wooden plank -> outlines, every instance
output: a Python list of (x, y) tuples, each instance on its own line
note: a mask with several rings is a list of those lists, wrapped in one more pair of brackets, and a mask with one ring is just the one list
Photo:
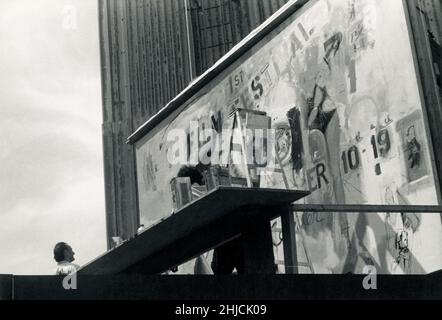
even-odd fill
[(215, 24), (214, 20), (216, 13), (213, 9), (214, 6), (213, 1), (215, 0), (209, 0), (205, 2), (207, 5), (205, 12), (206, 22), (204, 26), (205, 30), (204, 29), (203, 35), (206, 39), (206, 46), (204, 47), (205, 51), (203, 52), (207, 57), (207, 68), (211, 67), (215, 63), (216, 59), (214, 47), (215, 40), (214, 39), (216, 36), (215, 32), (215, 28), (210, 28)]
[(162, 93), (162, 86), (161, 79), (162, 75), (161, 64), (161, 59), (160, 46), (158, 45), (160, 40), (159, 35), (158, 7), (158, 1), (151, 1), (150, 22), (151, 20), (151, 30), (153, 38), (152, 48), (153, 52), (153, 67), (155, 80), (154, 81), (155, 87), (155, 91), (154, 95), (156, 98), (155, 106), (158, 106), (160, 109), (164, 104)]
[(178, 72), (175, 62), (175, 50), (176, 44), (174, 40), (175, 24), (175, 13), (173, 5), (174, 0), (164, 0), (165, 6), (165, 10), (166, 14), (165, 16), (166, 20), (167, 48), (167, 54), (169, 81), (169, 90), (168, 100), (172, 99), (178, 92), (177, 85), (176, 76)]
[(200, 1), (203, 10), (200, 16), (200, 28), (201, 28), (199, 33), (201, 42), (200, 41), (201, 47), (201, 55), (200, 55), (202, 66), (205, 66), (201, 70), (202, 72), (207, 69), (210, 63), (210, 56), (205, 49), (208, 45), (208, 38), (206, 35), (206, 28), (208, 24), (208, 19), (207, 15), (208, 15), (207, 11), (204, 5), (204, 2)]
[(241, 0), (239, 1), (240, 9), (238, 19), (242, 22), (240, 31), (241, 39), (245, 38), (250, 32), (250, 31), (254, 29), (251, 27), (252, 23), (249, 12), (248, 8), (248, 4), (247, 1)]
[(129, 59), (128, 54), (129, 50), (128, 39), (128, 14), (126, 4), (124, 1), (118, 1), (117, 4), (118, 30), (119, 30), (118, 34), (119, 66), (119, 74), (118, 74), (120, 90), (120, 101), (119, 101), (121, 109), (120, 112), (120, 117), (117, 121), (124, 121), (132, 118), (130, 87), (130, 80)]
[(103, 116), (103, 122), (107, 122), (112, 120), (113, 116), (112, 99), (112, 90), (111, 67), (110, 38), (109, 32), (111, 31), (108, 17), (109, 11), (106, 0), (101, 0), (98, 2), (99, 8), (99, 23), (100, 45), (100, 53), (101, 75), (102, 104)]
[(145, 27), (146, 35), (146, 44), (147, 58), (149, 70), (149, 74), (148, 81), (149, 81), (148, 88), (150, 95), (148, 110), (149, 117), (155, 114), (155, 110), (158, 106), (157, 95), (155, 90), (157, 81), (156, 77), (157, 75), (155, 72), (155, 61), (154, 46), (155, 40), (153, 34), (152, 19), (152, 7), (153, 5), (151, 1), (147, 1), (145, 4), (145, 13), (144, 18), (146, 22), (146, 29)]
[(229, 7), (229, 15), (231, 18), (231, 24), (232, 40), (234, 44), (238, 43), (242, 39), (241, 34), (241, 25), (242, 21), (238, 18), (239, 12), (239, 3), (237, 2), (230, 2)]
[(145, 53), (144, 62), (146, 70), (146, 76), (145, 80), (144, 89), (147, 93), (146, 109), (146, 113), (145, 118), (147, 119), (152, 116), (151, 109), (152, 105), (154, 105), (154, 93), (152, 89), (153, 85), (153, 73), (152, 64), (153, 62), (151, 50), (151, 44), (150, 44), (152, 40), (150, 28), (150, 20), (147, 14), (148, 8), (150, 4), (146, 1), (142, 0), (143, 4), (143, 36), (145, 49)]
[(112, 247), (112, 236), (116, 236), (118, 233), (117, 225), (116, 206), (115, 174), (114, 149), (112, 123), (104, 123), (102, 127), (103, 137), (103, 149), (105, 190), (106, 225), (108, 249)]
[(154, 65), (153, 65), (155, 72), (155, 85), (156, 83), (155, 92), (155, 96), (157, 97), (157, 101), (156, 105), (160, 107), (164, 105), (163, 94), (162, 96), (163, 85), (161, 79), (163, 74), (162, 70), (161, 57), (161, 47), (159, 44), (160, 40), (159, 19), (159, 7), (158, 1), (152, 1), (151, 22), (152, 20), (152, 33), (154, 40), (153, 44), (154, 54)]
[(191, 32), (193, 37), (194, 57), (195, 69), (195, 75), (198, 76), (202, 73), (201, 66), (202, 65), (201, 58), (202, 60), (201, 53), (201, 47), (202, 49), (201, 41), (201, 37), (200, 33), (201, 31), (200, 4), (198, 0), (187, 2), (189, 6), (190, 13), (189, 17), (190, 17)]
[[(180, 82), (179, 92), (192, 80), (196, 77), (196, 68), (195, 61), (196, 57), (194, 41), (195, 41), (194, 34), (193, 24), (192, 19), (193, 19), (191, 6), (188, 0), (183, 0), (178, 3), (179, 8), (176, 13), (176, 16), (184, 17), (185, 25), (185, 29), (181, 26), (178, 28), (185, 30), (185, 40), (180, 43), (176, 43), (184, 47), (187, 55), (185, 55), (187, 63), (184, 65), (188, 66), (187, 72), (184, 66), (177, 65), (181, 68), (184, 73), (184, 79), (186, 80)], [(176, 3), (175, 0), (171, 2)], [(177, 21), (181, 21), (178, 18)]]
[(226, 52), (223, 50), (223, 46), (224, 40), (223, 42), (222, 27), (222, 0), (215, 0), (216, 6), (214, 10), (213, 9), (214, 23), (214, 27), (212, 30), (214, 31), (214, 35), (213, 39), (216, 39), (214, 44), (214, 61), (216, 61), (221, 58), (224, 54)]
[(214, 54), (213, 46), (214, 42), (214, 30), (210, 27), (215, 23), (212, 21), (214, 16), (213, 11), (213, 0), (207, 0), (203, 2), (205, 5), (204, 18), (205, 16), (204, 23), (204, 30), (202, 34), (205, 38), (205, 45), (203, 53), (207, 58), (207, 62), (206, 69), (213, 65), (215, 61)]
[(179, 1), (178, 20), (180, 24), (179, 28), (181, 36), (181, 41), (179, 41), (179, 46), (182, 53), (181, 61), (178, 65), (181, 71), (179, 75), (182, 75), (183, 80), (181, 83), (181, 89), (185, 88), (193, 79), (196, 76), (195, 53), (193, 48), (194, 34), (192, 33), (193, 27), (191, 20), (192, 20), (189, 2), (189, 0), (184, 1)]
[(161, 48), (161, 57), (162, 61), (163, 73), (161, 76), (161, 80), (163, 83), (163, 101), (167, 102), (170, 101), (170, 78), (168, 64), (168, 36), (166, 31), (168, 26), (167, 25), (167, 13), (165, 7), (167, 1), (163, 0), (159, 2), (159, 10), (160, 32), (160, 42), (159, 44)]
[(218, 11), (219, 27), (218, 27), (220, 35), (220, 43), (222, 44), (219, 51), (220, 53), (220, 59), (228, 50), (228, 45), (229, 41), (228, 39), (228, 35), (226, 31), (226, 25), (228, 25), (229, 21), (228, 17), (226, 17), (225, 12), (225, 7), (227, 6), (227, 2), (226, 0), (222, 0), (221, 2), (220, 0), (220, 7)]
[(261, 3), (261, 13), (260, 11), (262, 21), (263, 21), (270, 17), (273, 12), (274, 12), (272, 9), (272, 1), (263, 0)]
[(147, 98), (148, 90), (145, 90), (144, 85), (144, 80), (146, 77), (146, 72), (145, 65), (143, 57), (145, 56), (145, 50), (143, 32), (143, 12), (142, 3), (138, 0), (134, 2), (133, 1), (135, 10), (134, 14), (135, 20), (134, 26), (134, 30), (136, 34), (136, 48), (135, 55), (136, 63), (137, 85), (135, 90), (138, 98), (137, 109), (137, 116), (133, 116), (133, 124), (138, 123), (140, 119), (144, 118), (145, 114), (145, 107)]
[(113, 123), (112, 124), (113, 146), (114, 144), (112, 161), (114, 165), (112, 174), (114, 175), (115, 201), (115, 214), (116, 228), (115, 233), (111, 236), (121, 236), (124, 240), (127, 236), (124, 229), (125, 225), (125, 217), (122, 213), (125, 209), (125, 200), (124, 187), (125, 177), (123, 169), (124, 162), (121, 141), (121, 136), (124, 134), (121, 129), (121, 122)]
[(145, 98), (143, 108), (143, 119), (139, 119), (141, 122), (151, 116), (149, 109), (149, 107), (152, 102), (152, 92), (151, 87), (152, 83), (151, 77), (152, 71), (150, 67), (149, 54), (149, 48), (148, 41), (150, 38), (150, 34), (147, 32), (149, 23), (146, 19), (146, 12), (147, 2), (143, 0), (139, 0), (141, 4), (140, 15), (139, 13), (140, 21), (139, 26), (140, 30), (142, 45), (142, 58), (143, 76), (142, 90), (145, 91)]
[(228, 30), (230, 27), (230, 20), (226, 13), (225, 9), (226, 9), (228, 1), (227, 0), (223, 0), (219, 9), (219, 15), (220, 27), (219, 25), (220, 37), (222, 45), (221, 47), (220, 45), (220, 54), (219, 58), (221, 58), (224, 54), (228, 52), (230, 40), (229, 39)]
[(225, 1), (223, 8), (223, 20), (225, 24), (223, 30), (226, 42), (226, 52), (227, 52), (232, 48), (234, 44), (233, 35), (233, 30), (234, 26), (232, 22), (233, 20), (233, 13), (231, 13), (231, 2), (229, 1)]
[(140, 104), (140, 98), (138, 89), (139, 85), (138, 50), (136, 26), (137, 21), (136, 16), (136, 1), (126, 1), (127, 23), (127, 51), (126, 58), (128, 61), (128, 74), (129, 94), (131, 98), (131, 104), (128, 106), (131, 118), (137, 118), (141, 117), (139, 108)]
[(145, 88), (145, 80), (147, 76), (146, 65), (144, 60), (145, 58), (145, 53), (144, 32), (143, 27), (144, 27), (143, 4), (142, 0), (135, 0), (135, 26), (137, 34), (137, 61), (139, 77), (138, 79), (138, 87), (137, 87), (139, 98), (140, 96), (139, 104), (138, 117), (134, 117), (133, 120), (134, 125), (138, 123), (141, 119), (145, 117), (146, 110), (145, 109), (148, 92)]
[(118, 108), (120, 105), (121, 98), (120, 97), (120, 84), (119, 71), (120, 59), (119, 50), (118, 31), (119, 33), (118, 22), (117, 9), (116, 5), (114, 1), (108, 1), (109, 9), (110, 47), (110, 66), (112, 93), (111, 107), (113, 111), (112, 117), (108, 121), (116, 121), (122, 118), (121, 112)]
[(164, 26), (163, 32), (164, 54), (164, 63), (166, 71), (165, 77), (166, 81), (166, 101), (170, 101), (176, 94), (173, 82), (173, 62), (171, 58), (173, 50), (174, 43), (173, 43), (170, 31), (171, 31), (171, 25), (170, 21), (172, 13), (170, 9), (170, 0), (163, 0), (163, 16), (164, 22), (163, 26)]
[(193, 50), (193, 43), (194, 39), (192, 34), (193, 30), (191, 12), (189, 8), (188, 0), (184, 1), (172, 1), (175, 9), (175, 17), (177, 17), (174, 22), (174, 26), (175, 30), (174, 34), (175, 38), (175, 63), (177, 71), (177, 92), (181, 92), (188, 84), (195, 75), (195, 53)]
[[(177, 73), (177, 91), (180, 92), (184, 88), (187, 83), (187, 80), (190, 76), (190, 71), (186, 71), (186, 68), (189, 64), (186, 59), (187, 37), (187, 23), (186, 16), (187, 14), (186, 9), (186, 5), (181, 1), (173, 1), (175, 19), (174, 24), (174, 31), (175, 38), (174, 40), (175, 44), (174, 48), (175, 54), (175, 62)], [(180, 22), (184, 19), (185, 25)], [(189, 75), (186, 75), (186, 72), (189, 72)]]
[(112, 236), (121, 236), (124, 240), (133, 236), (138, 228), (138, 220), (137, 199), (135, 171), (135, 152), (133, 147), (124, 143), (125, 135), (131, 130), (131, 120), (124, 121), (112, 124), (113, 138), (113, 155), (111, 163), (113, 163), (113, 170), (114, 180), (113, 180), (115, 191), (114, 195), (115, 201), (116, 232)]
[(160, 0), (162, 1), (157, 1), (158, 15), (158, 30), (159, 40), (157, 44), (159, 48), (159, 60), (161, 72), (159, 75), (158, 80), (161, 84), (161, 88), (162, 104), (163, 105), (169, 101), (168, 97), (169, 95), (168, 68), (167, 70), (167, 57), (166, 40), (165, 42), (166, 35), (165, 28), (166, 30), (165, 17), (164, 4), (164, 0)]
[(254, 3), (248, 2), (248, 14), (250, 17), (251, 23), (249, 27), (250, 27), (250, 30), (254, 30), (256, 28), (261, 24), (260, 13), (260, 5), (259, 0)]
[(220, 187), (200, 199), (189, 204), (168, 218), (124, 244), (85, 266), (80, 270), (78, 274), (115, 274), (124, 272), (130, 268), (134, 271), (141, 272), (139, 267), (147, 273), (159, 273), (190, 259), (197, 253), (201, 253), (211, 248), (216, 243), (221, 243), (234, 233), (238, 233), (240, 229), (242, 218), (246, 216), (248, 211), (258, 207), (255, 218), (271, 221), (280, 213), (279, 206), (286, 206), (290, 203), (308, 195), (307, 191), (297, 191), (226, 187)]
[(258, 25), (257, 26), (266, 20), (265, 15), (265, 6), (264, 2), (268, 2), (265, 0), (256, 0), (257, 4), (255, 7), (255, 11), (254, 11), (257, 17), (257, 21)]
[[(136, 169), (135, 150), (134, 146), (127, 145), (122, 140), (123, 146), (124, 162), (125, 166), (124, 168), (126, 177), (125, 178), (126, 187), (124, 187), (126, 192), (124, 200), (128, 201), (127, 202), (126, 210), (125, 210), (120, 213), (128, 218), (126, 235), (127, 234), (129, 238), (136, 234), (138, 228), (140, 224), (139, 221), (138, 198), (138, 192), (136, 174)], [(132, 121), (126, 121), (123, 125), (123, 130), (125, 134), (132, 130)]]

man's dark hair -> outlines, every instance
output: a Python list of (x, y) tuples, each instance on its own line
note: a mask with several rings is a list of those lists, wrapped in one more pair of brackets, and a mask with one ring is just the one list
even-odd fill
[(65, 260), (65, 256), (64, 252), (69, 248), (69, 245), (68, 244), (64, 242), (59, 242), (61, 243), (57, 243), (54, 248), (54, 258), (56, 262), (61, 262)]
[(204, 180), (202, 175), (199, 171), (199, 170), (194, 167), (187, 166), (183, 166), (179, 171), (177, 175), (177, 177), (189, 177), (191, 181), (191, 184), (197, 183), (196, 184), (202, 185), (204, 184)]

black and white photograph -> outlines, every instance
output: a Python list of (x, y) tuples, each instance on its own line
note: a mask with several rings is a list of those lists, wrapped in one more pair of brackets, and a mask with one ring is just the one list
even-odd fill
[(46, 300), (124, 300), (167, 301), (161, 318), (192, 319), (218, 317), (272, 318), (272, 301), (319, 300), (442, 300), (442, 2), (438, 0), (0, 0), (0, 184), (0, 300), (13, 301)]

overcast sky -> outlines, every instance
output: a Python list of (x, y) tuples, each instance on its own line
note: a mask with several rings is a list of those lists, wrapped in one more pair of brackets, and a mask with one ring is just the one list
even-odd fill
[(76, 253), (77, 263), (83, 264), (105, 251), (105, 223), (101, 128), (102, 123), (100, 81), (97, 0), (0, 0), (0, 207), (0, 274), (53, 274), (55, 269), (52, 250), (57, 241), (70, 242)]

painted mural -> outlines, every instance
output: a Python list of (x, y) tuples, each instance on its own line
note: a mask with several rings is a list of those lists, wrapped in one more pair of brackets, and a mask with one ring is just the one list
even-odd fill
[[(197, 121), (203, 127), (211, 127), (217, 131), (232, 127), (231, 111), (240, 108), (264, 112), (271, 118), (271, 127), (276, 130), (276, 143), (275, 150), (279, 164), (278, 170), (269, 167), (260, 179), (259, 187), (307, 189), (313, 193), (303, 201), (314, 204), (415, 204), (430, 205), (438, 203), (431, 153), (428, 141), (403, 4), (402, 0), (317, 0), (309, 3), (251, 55), (240, 63), (235, 70), (218, 78), (219, 83), (165, 120), (161, 128), (150, 133), (137, 144), (137, 161), (141, 223), (152, 226), (172, 213), (170, 183), (181, 167), (165, 160), (172, 147), (166, 136), (172, 130), (185, 128), (190, 136), (193, 132), (188, 126), (191, 121)], [(361, 273), (365, 265), (374, 265), (380, 273), (403, 274), (428, 273), (442, 268), (442, 226), (440, 214), (362, 213), (308, 213), (296, 212), (293, 217), (298, 225), (298, 250), (300, 263), (303, 259), (311, 261), (312, 268), (299, 268), (299, 272), (332, 273)], [(275, 253), (280, 272), (284, 272), (283, 243), (280, 221), (273, 222)]]

